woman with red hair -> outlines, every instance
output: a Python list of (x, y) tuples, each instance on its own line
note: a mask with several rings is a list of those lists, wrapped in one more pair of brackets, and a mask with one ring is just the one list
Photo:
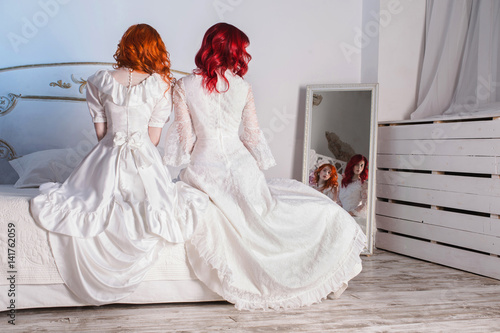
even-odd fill
[(178, 80), (173, 92), (175, 120), (167, 132), (165, 163), (175, 165), (188, 164), (180, 176), (181, 180), (206, 193), (217, 208), (210, 207), (211, 217), (200, 220), (191, 239), (186, 242), (186, 249), (191, 266), (200, 280), (239, 309), (294, 308), (318, 302), (330, 295), (338, 296), (345, 290), (348, 281), (361, 271), (360, 254), (367, 239), (350, 215), (324, 195), (306, 185), (293, 180), (266, 180), (261, 170), (275, 165), (275, 161), (259, 127), (251, 86), (243, 79), (251, 58), (246, 49), (250, 41), (242, 31), (227, 23), (218, 23), (207, 30), (195, 59), (197, 67), (193, 74)]
[(311, 186), (315, 189), (324, 194), (337, 203), (338, 201), (338, 189), (339, 191), (338, 182), (338, 176), (337, 171), (334, 165), (326, 163), (319, 167), (314, 171), (313, 178)]
[(87, 101), (99, 142), (63, 184), (55, 183), (43, 184), (40, 188), (42, 194), (32, 199), (30, 207), (33, 216), (40, 226), (49, 231), (50, 245), (60, 274), (69, 289), (85, 304), (101, 304), (114, 302), (128, 295), (134, 291), (156, 259), (165, 242), (182, 242), (189, 238), (194, 228), (194, 216), (207, 205), (208, 199), (204, 194), (180, 182), (174, 185), (156, 147), (163, 127), (171, 112), (171, 83), (170, 64), (164, 43), (155, 29), (145, 24), (138, 24), (130, 27), (122, 37), (115, 55), (116, 63), (115, 70), (101, 70), (87, 79)]
[(367, 183), (368, 175), (368, 160), (362, 154), (357, 154), (352, 157), (346, 165), (344, 174), (342, 178), (342, 184), (339, 193), (339, 199), (343, 208), (353, 216), (365, 218), (366, 217), (368, 182)]

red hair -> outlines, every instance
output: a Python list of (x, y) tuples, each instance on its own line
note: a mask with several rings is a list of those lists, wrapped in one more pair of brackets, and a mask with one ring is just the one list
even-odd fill
[(319, 190), (323, 190), (327, 188), (337, 187), (338, 185), (338, 176), (337, 171), (334, 165), (330, 164), (326, 163), (328, 164), (324, 164), (317, 168), (314, 172), (314, 181), (317, 185), (318, 184), (320, 175), (320, 172), (327, 167), (331, 167), (331, 175), (329, 179), (325, 182), (325, 185)]
[(359, 154), (352, 156), (347, 165), (346, 164), (344, 175), (342, 179), (342, 187), (346, 187), (352, 182), (352, 178), (354, 174), (353, 169), (354, 165), (358, 164), (359, 162), (364, 161), (365, 165), (363, 170), (360, 175), (361, 183), (363, 184), (368, 178), (368, 160), (363, 155)]
[(160, 74), (165, 82), (170, 86), (173, 79), (170, 69), (171, 64), (167, 50), (159, 34), (154, 28), (147, 24), (137, 24), (128, 28), (122, 37), (114, 56), (116, 63), (113, 68), (127, 68), (142, 71), (151, 74), (156, 73)]
[(222, 76), (229, 89), (229, 83), (223, 72), (229, 69), (238, 76), (242, 77), (248, 72), (248, 63), (251, 59), (250, 54), (246, 52), (246, 47), (250, 44), (249, 39), (246, 34), (234, 26), (226, 23), (217, 23), (208, 29), (204, 36), (201, 47), (195, 58), (195, 63), (197, 67), (193, 73), (203, 76), (203, 86), (207, 89), (209, 93), (216, 91), (220, 93), (217, 89), (218, 74)]

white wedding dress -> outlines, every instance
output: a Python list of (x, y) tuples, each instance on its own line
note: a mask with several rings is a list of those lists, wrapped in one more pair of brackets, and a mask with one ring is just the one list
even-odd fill
[(367, 201), (368, 185), (368, 181), (361, 182), (361, 180), (357, 180), (352, 182), (346, 187), (340, 186), (339, 193), (339, 200), (346, 211), (351, 212), (356, 216), (362, 217), (366, 218), (367, 212)]
[[(280, 179), (267, 181), (261, 171), (276, 164), (258, 124), (251, 86), (241, 78), (226, 70), (229, 86), (226, 92), (209, 94), (203, 89), (201, 76), (191, 75), (177, 81), (174, 92), (175, 121), (167, 132), (164, 162), (173, 165), (189, 164), (180, 175), (181, 180), (207, 193), (217, 209), (210, 209), (212, 216), (199, 221), (192, 238), (185, 243), (188, 257), (197, 277), (209, 287), (240, 309), (293, 308), (319, 302), (331, 293), (339, 296), (347, 286), (347, 282), (361, 271), (360, 254), (367, 239), (350, 215), (323, 194), (297, 181)], [(218, 90), (224, 92), (226, 88), (219, 78)], [(240, 124), (244, 124), (240, 140), (239, 133)]]
[(160, 154), (148, 137), (148, 127), (163, 127), (171, 112), (171, 90), (158, 74), (153, 74), (129, 89), (117, 81), (109, 71), (99, 71), (88, 79), (87, 90), (87, 101), (94, 122), (107, 122), (107, 133), (63, 184), (53, 183), (43, 184), (40, 188), (42, 194), (32, 199), (30, 207), (34, 219), (49, 232), (50, 245), (60, 274), (66, 284), (80, 299), (89, 304), (101, 304), (113, 302), (125, 297), (134, 291), (156, 259), (165, 242), (183, 242), (191, 236), (197, 219), (208, 203), (207, 196), (181, 182), (173, 184), (169, 172), (162, 162)]
[(352, 182), (346, 187), (340, 186), (339, 195), (339, 201), (341, 205), (347, 212), (351, 212), (355, 220), (366, 234), (367, 211), (368, 181), (361, 182), (361, 180), (357, 180)]

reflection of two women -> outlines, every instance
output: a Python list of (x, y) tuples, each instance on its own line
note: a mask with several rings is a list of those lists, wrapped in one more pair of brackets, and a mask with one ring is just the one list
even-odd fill
[(363, 155), (358, 154), (351, 157), (345, 168), (340, 187), (338, 185), (338, 176), (336, 168), (331, 164), (324, 164), (315, 170), (312, 187), (326, 195), (341, 206), (353, 216), (360, 217), (366, 217), (368, 182), (367, 184), (368, 174), (368, 161)]

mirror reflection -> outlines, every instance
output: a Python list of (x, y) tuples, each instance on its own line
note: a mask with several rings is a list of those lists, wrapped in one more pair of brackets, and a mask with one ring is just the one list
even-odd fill
[(367, 253), (372, 253), (372, 239), (373, 203), (374, 195), (369, 195), (373, 191), (372, 160), (374, 156), (376, 121), (376, 84), (359, 84), (357, 85), (312, 85), (307, 87), (306, 120), (303, 177), (303, 182), (326, 195), (352, 215), (367, 235), (369, 240)]

